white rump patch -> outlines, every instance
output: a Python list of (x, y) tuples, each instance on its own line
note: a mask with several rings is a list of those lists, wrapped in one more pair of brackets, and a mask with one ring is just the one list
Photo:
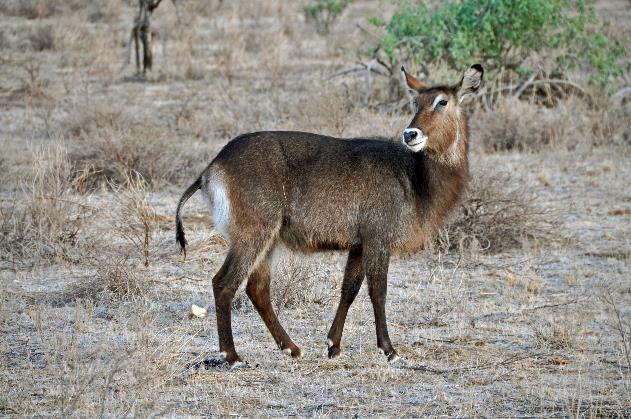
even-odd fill
[(230, 220), (230, 201), (224, 176), (219, 170), (213, 170), (206, 182), (206, 195), (213, 219), (216, 231), (227, 239), (228, 235)]

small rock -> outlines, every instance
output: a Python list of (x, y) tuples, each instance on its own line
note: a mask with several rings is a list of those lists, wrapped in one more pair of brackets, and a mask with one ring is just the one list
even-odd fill
[(194, 304), (193, 303), (190, 307), (189, 311), (189, 315), (192, 319), (194, 317), (199, 318), (203, 318), (207, 316), (207, 309), (198, 306)]

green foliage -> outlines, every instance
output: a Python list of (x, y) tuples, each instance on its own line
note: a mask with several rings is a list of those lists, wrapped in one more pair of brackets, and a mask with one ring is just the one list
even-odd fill
[(315, 0), (303, 7), (307, 21), (313, 21), (316, 25), (317, 32), (321, 34), (327, 34), (331, 25), (339, 15), (343, 12), (350, 2), (350, 0)]
[(453, 70), (460, 70), (475, 61), (482, 63), (491, 73), (503, 69), (511, 69), (520, 73), (531, 71), (523, 64), (533, 52), (540, 52), (551, 57), (557, 70), (589, 63), (593, 71), (591, 81), (602, 87), (623, 72), (617, 61), (626, 52), (623, 47), (592, 28), (602, 29), (602, 23), (598, 22), (592, 9), (585, 6), (583, 1), (557, 0), (464, 0), (431, 8), (424, 3), (403, 0), (399, 9), (388, 22), (377, 19), (370, 20), (374, 25), (386, 27), (386, 33), (381, 44), (383, 50), (396, 68), (397, 59), (411, 59), (420, 64), (443, 59)]

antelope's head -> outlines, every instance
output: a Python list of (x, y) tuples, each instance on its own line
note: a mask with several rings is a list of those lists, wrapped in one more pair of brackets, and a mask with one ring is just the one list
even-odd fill
[(451, 86), (427, 86), (415, 77), (409, 74), (401, 67), (404, 85), (412, 97), (415, 108), (415, 114), (409, 126), (403, 130), (402, 143), (414, 153), (423, 150), (428, 154), (449, 164), (456, 164), (462, 150), (466, 151), (467, 131), (466, 118), (461, 105), (474, 96), (482, 84), (484, 71), (481, 65), (475, 64), (466, 70), (460, 82)]

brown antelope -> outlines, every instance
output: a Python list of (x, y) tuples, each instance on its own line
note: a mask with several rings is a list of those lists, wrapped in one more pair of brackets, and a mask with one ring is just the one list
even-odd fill
[(347, 250), (348, 254), (340, 300), (333, 323), (328, 334), (328, 355), (332, 358), (339, 355), (342, 333), (347, 313), (366, 275), (376, 323), (377, 345), (391, 362), (399, 359), (388, 335), (385, 306), (390, 255), (419, 248), (441, 224), (463, 192), (468, 176), (468, 133), (466, 116), (460, 104), (479, 89), (483, 76), (483, 68), (478, 63), (467, 69), (459, 83), (449, 86), (426, 87), (421, 81), (401, 69), (405, 86), (413, 96), (416, 112), (409, 126), (403, 130), (402, 142), (364, 138), (340, 139), (310, 133), (269, 131), (241, 135), (229, 142), (181, 197), (176, 211), (176, 239), (185, 255), (186, 243), (180, 212), (187, 199), (200, 188), (210, 203), (215, 226), (229, 241), (229, 251), (223, 264), (212, 280), (220, 351), (231, 366), (242, 363), (234, 345), (231, 324), (231, 303), (240, 284), (247, 278), (246, 292), (281, 350), (298, 359), (301, 353), (279, 322), (270, 301), (270, 260), (273, 249), (280, 243), (299, 251)]

